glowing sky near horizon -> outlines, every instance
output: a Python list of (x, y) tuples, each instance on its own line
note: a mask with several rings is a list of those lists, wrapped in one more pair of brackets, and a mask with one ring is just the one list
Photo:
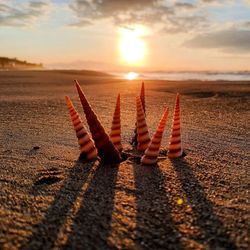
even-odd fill
[(0, 56), (15, 57), (37, 63), (41, 62), (51, 68), (81, 68), (114, 71), (119, 70), (135, 71), (146, 70), (250, 70), (250, 0), (155, 0), (143, 0), (133, 1), (121, 0), (117, 1), (111, 0), (80, 0), (0, 0)]

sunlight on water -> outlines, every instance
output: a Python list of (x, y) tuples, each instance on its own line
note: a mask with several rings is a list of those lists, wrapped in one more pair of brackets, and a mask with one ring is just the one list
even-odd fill
[(130, 72), (125, 75), (125, 79), (129, 80), (133, 80), (137, 78), (139, 75), (138, 73), (134, 72)]

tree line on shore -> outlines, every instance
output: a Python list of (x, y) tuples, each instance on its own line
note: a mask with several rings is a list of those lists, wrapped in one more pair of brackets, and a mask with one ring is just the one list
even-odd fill
[(22, 61), (16, 58), (0, 57), (0, 69), (4, 69), (8, 70), (15, 69), (25, 69), (29, 68), (30, 69), (42, 69), (44, 64), (40, 63), (39, 64), (27, 62), (26, 60)]

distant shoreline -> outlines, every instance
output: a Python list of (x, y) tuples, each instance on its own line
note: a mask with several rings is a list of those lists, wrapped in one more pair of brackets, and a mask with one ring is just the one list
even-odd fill
[(0, 70), (18, 70), (35, 69), (42, 69), (44, 68), (42, 63), (36, 64), (38, 63), (32, 63), (28, 62), (25, 60), (23, 61), (16, 58), (2, 57), (0, 55)]
[[(178, 71), (173, 72), (167, 71), (166, 72), (162, 71), (147, 71), (143, 72), (139, 72), (138, 75), (137, 80), (151, 80), (160, 81), (164, 80), (169, 81), (224, 81), (250, 82), (250, 71), (218, 72), (220, 71), (190, 71), (188, 72), (184, 71), (176, 72)], [(96, 70), (85, 70), (63, 69), (57, 69), (35, 68), (20, 68), (4, 69), (0, 68), (0, 72), (20, 72), (24, 71), (25, 72), (29, 71), (38, 72), (56, 72), (56, 73), (72, 75), (79, 76), (79, 75), (91, 77), (108, 77), (117, 79), (121, 80), (125, 80), (127, 72), (123, 71), (115, 72), (104, 72)]]

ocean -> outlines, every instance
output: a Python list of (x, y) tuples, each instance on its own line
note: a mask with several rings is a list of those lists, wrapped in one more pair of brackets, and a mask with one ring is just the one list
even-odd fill
[[(240, 72), (166, 72), (160, 71), (158, 72), (144, 72), (138, 73), (138, 74), (137, 78), (141, 79), (150, 80), (190, 80), (217, 81), (221, 80), (234, 81), (250, 81), (250, 71)], [(114, 72), (110, 73), (120, 78), (126, 78), (127, 73), (129, 72)]]

